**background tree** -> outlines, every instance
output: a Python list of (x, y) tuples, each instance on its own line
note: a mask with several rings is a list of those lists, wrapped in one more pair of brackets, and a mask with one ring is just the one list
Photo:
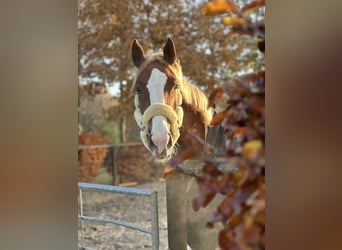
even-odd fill
[[(257, 62), (249, 59), (258, 56), (256, 41), (249, 39), (240, 39), (240, 34), (230, 32), (220, 18), (213, 16), (203, 16), (199, 10), (204, 1), (179, 0), (173, 1), (142, 0), (132, 1), (117, 1), (79, 0), (79, 75), (80, 81), (87, 83), (97, 82), (111, 86), (115, 86), (119, 93), (119, 106), (110, 111), (110, 119), (122, 124), (122, 130), (127, 126), (127, 133), (132, 134), (136, 126), (132, 116), (133, 110), (133, 103), (131, 89), (133, 81), (133, 75), (134, 67), (131, 61), (130, 48), (133, 39), (137, 39), (147, 51), (154, 51), (162, 48), (168, 36), (172, 36), (176, 42), (177, 52), (183, 66), (184, 75), (208, 93), (217, 86), (234, 78), (243, 70), (258, 67)], [(255, 62), (253, 66), (250, 62)]]

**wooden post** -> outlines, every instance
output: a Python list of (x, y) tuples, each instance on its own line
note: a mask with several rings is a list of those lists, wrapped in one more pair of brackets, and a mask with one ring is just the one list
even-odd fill
[(120, 133), (120, 143), (126, 143), (127, 140), (126, 135), (126, 118), (123, 116), (120, 120), (120, 129), (119, 127)]
[(187, 250), (187, 240), (186, 221), (185, 198), (185, 176), (181, 174), (177, 174), (171, 178), (166, 180), (166, 188), (167, 210), (168, 234), (168, 242), (170, 250)]
[(117, 173), (117, 149), (114, 145), (112, 148), (112, 168), (113, 184), (114, 186), (118, 186), (120, 183), (120, 177)]

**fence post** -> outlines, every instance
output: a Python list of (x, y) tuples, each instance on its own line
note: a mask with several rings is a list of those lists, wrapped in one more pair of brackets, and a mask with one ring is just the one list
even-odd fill
[(154, 191), (151, 196), (150, 199), (151, 215), (151, 219), (152, 237), (152, 250), (159, 250), (159, 228), (158, 209), (158, 196), (157, 191)]
[(113, 150), (114, 152), (114, 148), (112, 145), (110, 148), (109, 146), (109, 150), (110, 166), (111, 169), (110, 170), (112, 174), (113, 185), (115, 185), (116, 174), (115, 171), (115, 163), (114, 154)]
[(117, 173), (117, 147), (113, 146), (112, 149), (112, 160), (113, 158), (112, 165), (112, 170), (113, 180), (113, 184), (114, 186), (118, 186), (120, 183), (120, 177)]
[(171, 178), (166, 180), (166, 187), (167, 209), (168, 237), (169, 250), (187, 250), (187, 240), (186, 221), (185, 198), (185, 176), (182, 174), (176, 174)]

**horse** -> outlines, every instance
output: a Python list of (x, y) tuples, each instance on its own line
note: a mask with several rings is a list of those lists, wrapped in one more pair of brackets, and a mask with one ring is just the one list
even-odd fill
[(161, 160), (170, 159), (178, 151), (189, 148), (200, 149), (201, 145), (192, 141), (185, 139), (189, 128), (196, 130), (200, 138), (205, 139), (206, 131), (213, 114), (208, 107), (208, 99), (202, 91), (184, 79), (182, 71), (173, 40), (169, 38), (163, 50), (163, 53), (159, 52), (146, 56), (142, 47), (136, 40), (133, 41), (132, 48), (132, 55), (133, 63), (138, 69), (134, 82), (135, 96), (135, 111), (134, 116), (141, 130), (141, 138), (145, 146), (156, 158)]
[[(189, 140), (188, 132), (196, 130), (196, 135), (204, 142), (208, 133), (208, 129), (213, 113), (212, 108), (208, 107), (208, 99), (202, 91), (183, 77), (182, 69), (179, 58), (178, 60), (174, 41), (169, 37), (162, 52), (153, 53), (146, 56), (144, 50), (137, 40), (132, 41), (131, 51), (133, 63), (137, 69), (133, 84), (133, 88), (135, 92), (134, 103), (135, 107), (134, 116), (137, 123), (140, 128), (140, 136), (143, 143), (148, 150), (153, 154), (155, 158), (161, 161), (166, 161), (184, 150), (189, 149), (203, 151), (203, 144), (196, 140)], [(205, 222), (206, 218), (204, 216), (202, 227), (193, 221), (187, 223), (187, 242), (193, 250), (213, 250), (217, 245), (217, 231), (205, 228)], [(198, 211), (195, 215), (190, 205), (187, 212), (192, 214), (188, 218), (198, 217)], [(170, 209), (169, 204), (173, 200), (168, 198), (168, 218), (175, 206)], [(174, 191), (175, 195), (180, 195), (180, 194)], [(195, 190), (195, 184), (191, 190)], [(172, 218), (167, 219), (172, 222)], [(167, 188), (167, 196), (169, 192)]]

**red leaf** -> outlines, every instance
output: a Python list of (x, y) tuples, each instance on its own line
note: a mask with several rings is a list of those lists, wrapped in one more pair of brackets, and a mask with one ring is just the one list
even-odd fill
[(188, 159), (190, 159), (196, 156), (197, 155), (195, 150), (189, 149), (181, 152), (176, 156), (171, 159), (171, 160), (166, 163), (165, 167), (169, 167), (167, 166), (174, 168), (183, 162)]
[(204, 165), (202, 169), (203, 172), (209, 174), (211, 176), (216, 177), (222, 175), (222, 172), (218, 170), (219, 169), (215, 166), (211, 164), (208, 164), (208, 163)]
[(243, 250), (234, 242), (234, 238), (231, 231), (221, 230), (219, 233), (219, 245), (221, 249), (222, 250)]
[(208, 99), (209, 101), (209, 106), (213, 106), (213, 104), (217, 103), (219, 98), (220, 99), (223, 95), (224, 93), (222, 89), (223, 88), (216, 88), (212, 90), (210, 95)]
[(215, 115), (211, 121), (210, 124), (211, 126), (215, 126), (219, 124), (227, 117), (228, 113), (227, 111), (222, 111), (224, 112), (221, 112)]
[(245, 5), (242, 9), (243, 14), (247, 14), (247, 12), (251, 12), (258, 8), (265, 6), (265, 0), (256, 0), (250, 3)]
[(225, 230), (221, 230), (219, 233), (219, 237), (218, 235), (219, 241), (219, 245), (221, 249), (228, 249), (228, 245), (229, 241), (228, 236), (228, 232)]
[(193, 202), (193, 207), (196, 212), (200, 207), (206, 207), (215, 196), (219, 189), (218, 181), (214, 179), (208, 178), (199, 177), (197, 180), (199, 192), (199, 196), (194, 199)]
[(243, 218), (243, 214), (234, 214), (230, 217), (229, 224), (230, 228), (235, 228), (241, 223)]
[(202, 206), (202, 201), (201, 197), (197, 197), (193, 199), (192, 202), (192, 206), (194, 211), (198, 211)]
[(261, 41), (258, 42), (258, 47), (261, 52), (265, 53), (265, 40)]
[(233, 180), (233, 179), (232, 175), (229, 175), (227, 174), (225, 175), (221, 178), (218, 180), (218, 184), (220, 188), (219, 192), (222, 194), (226, 194), (230, 191), (234, 184), (230, 181), (232, 180)]
[(231, 198), (229, 197), (225, 197), (224, 199), (219, 205), (217, 209), (218, 212), (226, 219), (227, 219), (231, 216), (233, 211), (231, 205)]
[(242, 126), (240, 127), (236, 127), (235, 131), (234, 132), (235, 137), (238, 139), (240, 139), (244, 134), (247, 128), (246, 126)]
[(206, 194), (201, 194), (197, 197), (192, 200), (192, 206), (194, 211), (198, 211), (201, 207), (206, 207), (214, 197), (215, 197), (216, 193), (210, 193)]
[(260, 243), (261, 239), (261, 231), (260, 227), (259, 227), (254, 224), (252, 224), (249, 228), (245, 230), (244, 235), (244, 237), (249, 244), (252, 245), (256, 245)]

